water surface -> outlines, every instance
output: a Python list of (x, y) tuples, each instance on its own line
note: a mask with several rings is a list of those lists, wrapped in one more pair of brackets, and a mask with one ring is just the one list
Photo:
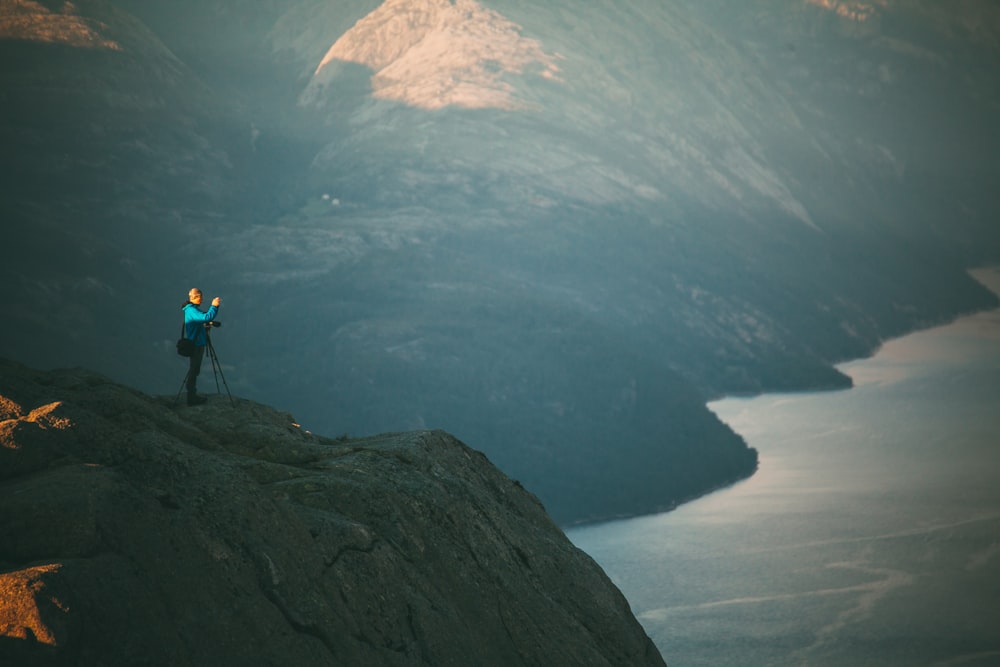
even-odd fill
[[(635, 613), (672, 667), (781, 665), (1000, 666), (1000, 311), (992, 311), (887, 343), (873, 358), (840, 366), (856, 383), (850, 391), (721, 400), (709, 406), (760, 452), (760, 469), (751, 479), (664, 514), (570, 530), (569, 537), (598, 561), (630, 601)], [(980, 279), (1000, 291), (1000, 271), (976, 273)]]

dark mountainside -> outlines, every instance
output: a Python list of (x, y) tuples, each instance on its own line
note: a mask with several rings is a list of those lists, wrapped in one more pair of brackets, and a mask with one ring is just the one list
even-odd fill
[(1, 354), (41, 367), (86, 366), (154, 393), (175, 392), (185, 370), (172, 351), (180, 301), (193, 283), (224, 300), (216, 342), (233, 392), (294, 411), (314, 431), (334, 434), (441, 428), (470, 443), (538, 496), (560, 524), (655, 511), (753, 473), (757, 454), (706, 409), (705, 400), (724, 394), (846, 387), (832, 363), (868, 354), (887, 338), (996, 303), (965, 269), (1000, 258), (996, 73), (1000, 10), (988, 0), (947, 5), (919, 0), (871, 3), (792, 0), (740, 3), (640, 0), (632, 3), (409, 0), (374, 1), (84, 0), (70, 4), (0, 0), (0, 204), (4, 225)]
[(36, 371), (0, 359), (0, 661), (4, 665), (470, 665), (664, 665), (663, 660), (634, 617), (622, 595), (588, 556), (573, 546), (530, 493), (496, 469), (480, 454), (438, 430), (334, 441), (304, 432), (287, 413), (241, 399), (236, 407), (216, 396), (205, 406), (171, 408), (171, 397), (155, 399), (85, 370)]

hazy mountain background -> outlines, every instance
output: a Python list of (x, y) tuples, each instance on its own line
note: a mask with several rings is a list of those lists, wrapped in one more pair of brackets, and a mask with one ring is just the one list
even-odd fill
[[(155, 393), (176, 393), (186, 368), (173, 351), (183, 298), (191, 284), (223, 297), (222, 328), (212, 333), (232, 392), (289, 409), (310, 429), (329, 435), (434, 427), (452, 432), (534, 490), (559, 522), (655, 510), (753, 472), (756, 454), (704, 407), (705, 399), (723, 394), (846, 386), (832, 362), (867, 354), (888, 337), (994, 304), (994, 297), (967, 276), (964, 269), (1000, 257), (998, 165), (1000, 102), (1000, 9), (992, 2), (765, 0), (751, 3), (681, 0), (618, 2), (220, 0), (0, 1), (0, 213), (4, 222), (1, 354), (37, 366), (83, 365)], [(200, 387), (215, 390), (208, 372)]]

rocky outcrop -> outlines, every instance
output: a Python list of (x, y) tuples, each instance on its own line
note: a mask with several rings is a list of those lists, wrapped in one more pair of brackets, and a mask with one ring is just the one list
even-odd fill
[(31, 665), (165, 664), (426, 665), (660, 665), (664, 662), (631, 613), (625, 599), (594, 562), (566, 539), (533, 496), (496, 469), (484, 456), (439, 430), (393, 434), (360, 439), (329, 440), (301, 429), (290, 415), (250, 401), (212, 397), (204, 407), (172, 407), (172, 397), (153, 398), (84, 370), (41, 372), (0, 360), (0, 663)]

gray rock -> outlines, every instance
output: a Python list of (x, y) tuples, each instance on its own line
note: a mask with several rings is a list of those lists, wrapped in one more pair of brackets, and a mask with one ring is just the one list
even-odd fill
[(493, 466), (485, 456), (440, 431), (387, 434), (369, 438), (330, 440), (301, 430), (290, 415), (256, 403), (213, 396), (204, 407), (172, 406), (172, 397), (153, 398), (81, 369), (39, 372), (0, 359), (0, 649), (0, 663), (34, 665), (271, 665), (663, 665), (663, 660), (603, 571), (563, 535), (535, 498)]

